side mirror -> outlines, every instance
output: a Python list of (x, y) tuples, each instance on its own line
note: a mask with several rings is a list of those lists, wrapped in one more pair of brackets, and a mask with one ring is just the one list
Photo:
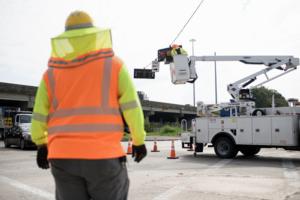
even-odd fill
[(20, 118), (18, 114), (15, 118), (15, 122), (14, 125), (17, 126), (19, 125), (19, 122)]

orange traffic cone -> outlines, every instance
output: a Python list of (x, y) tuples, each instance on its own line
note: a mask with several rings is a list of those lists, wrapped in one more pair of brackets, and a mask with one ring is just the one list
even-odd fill
[(166, 158), (171, 159), (177, 159), (180, 158), (176, 156), (176, 154), (174, 144), (174, 140), (172, 140), (171, 147), (170, 156)]
[(160, 152), (157, 147), (157, 142), (155, 137), (154, 141), (154, 145), (152, 150), (150, 151), (153, 152)]
[(128, 139), (128, 144), (127, 153), (128, 155), (132, 154), (132, 147), (131, 142), (131, 138)]

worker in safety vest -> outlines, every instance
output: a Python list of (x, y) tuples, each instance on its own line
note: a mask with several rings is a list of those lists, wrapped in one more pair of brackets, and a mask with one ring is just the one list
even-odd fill
[(94, 27), (91, 17), (87, 13), (80, 11), (75, 11), (69, 15), (66, 21), (64, 33), (52, 39), (52, 54), (48, 64), (48, 68), (44, 74), (36, 95), (31, 131), (33, 140), (38, 147), (37, 156), (37, 163), (39, 167), (45, 169), (49, 168), (49, 162), (56, 186), (56, 200), (86, 200), (90, 199), (97, 200), (122, 200), (127, 198), (129, 182), (125, 163), (126, 159), (125, 154), (120, 142), (123, 135), (123, 129), (122, 114), (129, 127), (133, 141), (133, 156), (135, 161), (139, 162), (146, 156), (147, 152), (144, 142), (145, 137), (143, 112), (135, 88), (124, 64), (119, 58), (115, 56), (112, 48), (111, 33), (109, 29), (101, 29)]
[(187, 51), (183, 49), (180, 45), (174, 44), (171, 46), (171, 53), (170, 51), (171, 56), (180, 55), (178, 54), (187, 55)]

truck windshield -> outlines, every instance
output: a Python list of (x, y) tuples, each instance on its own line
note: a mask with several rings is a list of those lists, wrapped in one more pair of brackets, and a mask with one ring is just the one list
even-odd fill
[(20, 115), (20, 123), (31, 123), (31, 117), (33, 116), (29, 115)]

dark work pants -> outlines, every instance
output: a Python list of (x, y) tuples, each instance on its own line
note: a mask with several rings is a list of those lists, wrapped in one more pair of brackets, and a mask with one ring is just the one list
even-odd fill
[(54, 177), (56, 188), (56, 200), (122, 200), (126, 200), (129, 187), (129, 181), (125, 162), (118, 159), (90, 160), (57, 159), (50, 160), (52, 173)]

